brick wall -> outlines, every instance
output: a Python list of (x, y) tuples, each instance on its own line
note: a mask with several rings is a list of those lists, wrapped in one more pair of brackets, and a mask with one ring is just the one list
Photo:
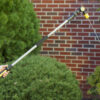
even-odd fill
[[(100, 65), (100, 41), (97, 40), (96, 35), (95, 35), (91, 25), (90, 24), (89, 20), (85, 19), (83, 15), (81, 14), (80, 14), (65, 25), (60, 29), (53, 35), (47, 40), (43, 43), (43, 45), (41, 49), (41, 54), (43, 55), (50, 56), (55, 58), (59, 61), (65, 63), (75, 74), (77, 79), (80, 83), (80, 86), (83, 92), (84, 97), (87, 98), (86, 92), (89, 87), (86, 82), (86, 80), (87, 76), (91, 74), (94, 70), (97, 65)], [(78, 8), (82, 5), (86, 7), (87, 8), (87, 12), (89, 12), (90, 16), (90, 20), (93, 25), (94, 28), (97, 33), (98, 36), (100, 36), (100, 22), (99, 20), (100, 12), (95, 10), (99, 7), (100, 7), (100, 1), (98, 0), (31, 0), (32, 4), (34, 2), (33, 6), (40, 20), (40, 33), (44, 36), (48, 34), (52, 31), (66, 19)]]

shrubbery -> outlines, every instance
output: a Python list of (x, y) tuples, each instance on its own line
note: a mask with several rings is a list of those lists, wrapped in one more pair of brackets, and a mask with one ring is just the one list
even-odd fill
[[(28, 1), (30, 0), (0, 0), (0, 62), (5, 62), (13, 60), (16, 57), (18, 57), (24, 53), (30, 48), (39, 40), (40, 40), (40, 35), (38, 31), (39, 31), (39, 21), (36, 16), (36, 14), (33, 10), (33, 5)], [(39, 51), (37, 50), (33, 53), (37, 53)]]
[(2, 77), (0, 80), (0, 100), (81, 100), (82, 98), (81, 92), (76, 79), (72, 73), (67, 67), (66, 69), (66, 65), (62, 63), (58, 62), (54, 59), (48, 58), (50, 57), (32, 56), (28, 56), (28, 57), (24, 59), (24, 60), (17, 64), (17, 66), (14, 66), (11, 71), (12, 71), (7, 77), (3, 79)]
[[(94, 96), (100, 95), (100, 66), (96, 67), (96, 68), (93, 74), (88, 77), (88, 82), (91, 87), (91, 88), (92, 89), (88, 90), (88, 94), (90, 94)], [(97, 99), (96, 98), (96, 100), (97, 100)]]

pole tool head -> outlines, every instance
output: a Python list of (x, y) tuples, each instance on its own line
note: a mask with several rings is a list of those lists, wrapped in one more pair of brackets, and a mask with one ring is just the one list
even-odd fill
[(86, 19), (89, 19), (89, 15), (86, 11), (85, 7), (81, 7), (79, 8), (80, 12), (82, 12)]

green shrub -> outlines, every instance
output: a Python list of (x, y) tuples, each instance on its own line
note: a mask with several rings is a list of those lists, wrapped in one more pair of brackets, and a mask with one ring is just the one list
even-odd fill
[(100, 66), (96, 67), (96, 68), (93, 74), (89, 76), (87, 80), (88, 80), (88, 83), (91, 87), (89, 91), (88, 89), (88, 94), (90, 94), (94, 96), (100, 95)]
[[(33, 5), (28, 1), (30, 0), (0, 0), (0, 62), (5, 62), (13, 60), (16, 57), (18, 57), (24, 53), (30, 48), (39, 40), (40, 40), (40, 35), (38, 31), (39, 29), (39, 20), (37, 18), (36, 14), (33, 9)], [(36, 53), (40, 50), (37, 50), (33, 52)]]
[(82, 97), (80, 89), (77, 81), (70, 70), (67, 67), (66, 69), (66, 65), (56, 61), (55, 59), (52, 59), (48, 57), (34, 56), (30, 56), (26, 58), (18, 64), (16, 65), (18, 66), (14, 66), (11, 71), (12, 71), (6, 78), (2, 79), (0, 79), (0, 99), (3, 100), (81, 100)]

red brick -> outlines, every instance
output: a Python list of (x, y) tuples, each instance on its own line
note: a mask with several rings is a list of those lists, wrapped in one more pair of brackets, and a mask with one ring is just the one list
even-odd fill
[(84, 28), (89, 28), (89, 25), (80, 25), (77, 27)]
[(77, 67), (77, 65), (75, 64), (65, 64), (69, 67)]
[(93, 20), (97, 20), (99, 18), (97, 17), (91, 17), (88, 19)]
[(99, 6), (100, 8), (100, 4), (95, 4), (94, 6), (98, 8)]
[(59, 7), (63, 7), (66, 8), (64, 7), (69, 7), (69, 4), (60, 4)]
[(74, 56), (67, 56), (66, 59), (76, 59), (78, 57)]
[(72, 8), (66, 8), (65, 11), (67, 11), (72, 12), (70, 11), (74, 12), (76, 10)]
[(100, 60), (100, 57), (90, 57), (91, 60)]
[(63, 32), (69, 32), (71, 30), (66, 28), (61, 28), (60, 31)]
[(72, 63), (77, 63), (75, 64), (79, 63), (83, 63), (82, 62), (81, 60), (72, 60)]
[(59, 8), (54, 8), (53, 11), (63, 11), (65, 9)]
[(91, 7), (89, 8), (93, 7), (93, 4), (85, 4), (83, 5), (87, 8)]
[(90, 34), (88, 33), (78, 33), (78, 36), (88, 36)]
[(94, 30), (92, 29), (84, 29), (84, 32), (94, 32)]
[(67, 43), (77, 43), (77, 41), (72, 40), (68, 40)]
[(49, 32), (43, 32), (43, 36), (45, 36), (49, 34)]
[(47, 47), (47, 44), (45, 43), (43, 43), (43, 47)]
[(82, 76), (76, 76), (76, 79), (81, 80), (82, 80)]
[(88, 73), (81, 72), (77, 72), (77, 75), (80, 76), (88, 76)]
[[(51, 18), (57, 20), (62, 19), (62, 16), (54, 16)], [(56, 25), (56, 26), (60, 26), (58, 25), (60, 24)]]
[(56, 4), (49, 4), (48, 7), (51, 8), (57, 8), (59, 6)]
[(84, 67), (83, 72), (93, 72), (94, 70), (95, 69), (91, 69), (87, 68), (85, 69)]
[(80, 82), (79, 80), (80, 84), (84, 84), (88, 83), (84, 80), (80, 80)]
[(100, 53), (96, 53), (96, 56), (100, 56)]
[(78, 40), (82, 40), (82, 37), (72, 37), (72, 39)]
[(80, 67), (84, 68), (88, 68), (90, 66), (87, 64), (85, 64), (81, 65), (83, 64), (78, 64), (79, 69)]
[(66, 25), (66, 27), (71, 28), (77, 28), (77, 25), (73, 25), (75, 24), (71, 25), (73, 24), (69, 25)]
[(53, 27), (53, 24), (44, 24), (43, 27)]
[(31, 0), (32, 3), (41, 3), (41, 0)]
[(57, 23), (57, 21), (55, 20), (47, 20), (47, 23)]
[(88, 3), (88, 0), (79, 0), (76, 2), (81, 3)]
[(54, 3), (64, 3), (64, 0), (54, 0)]
[(56, 15), (57, 17), (57, 12), (47, 12), (47, 15), (52, 15), (50, 16)]
[(100, 32), (100, 29), (96, 29), (96, 32)]
[(53, 43), (54, 41), (53, 40), (49, 40), (49, 39), (44, 42), (46, 43)]
[(50, 37), (48, 38), (50, 39), (58, 39), (58, 36), (52, 36)]
[(85, 40), (95, 40), (95, 37), (84, 37)]
[(36, 12), (41, 11), (41, 8), (34, 8), (34, 9)]
[(94, 56), (94, 53), (83, 53), (84, 56)]
[(54, 56), (58, 59), (65, 59), (65, 56)]
[(88, 60), (88, 57), (78, 57), (78, 59), (83, 60)]
[(84, 20), (85, 18), (83, 15), (82, 17), (80, 16), (75, 18), (78, 20)]
[(100, 1), (98, 0), (90, 0), (89, 3), (100, 3)]
[(51, 16), (42, 16), (41, 19), (51, 19)]
[(85, 64), (95, 64), (95, 62), (93, 61), (84, 61)]
[(60, 52), (60, 55), (71, 55), (71, 53), (69, 52)]
[(96, 61), (96, 64), (100, 65), (100, 61)]
[(48, 29), (48, 32), (50, 32), (54, 30), (54, 27), (52, 27)]
[(66, 0), (66, 3), (76, 3), (76, 0)]
[(59, 12), (59, 15), (64, 16), (66, 16), (70, 14), (67, 12)]
[(95, 65), (91, 64), (93, 65), (90, 65), (90, 68), (94, 68), (95, 69), (97, 65), (93, 64)]
[(47, 11), (45, 12), (49, 11), (48, 12), (53, 10), (50, 8), (42, 8), (42, 11)]
[(53, 1), (51, 0), (42, 0), (42, 3), (53, 3)]
[(47, 22), (44, 20), (40, 20), (41, 25), (42, 24)]
[(100, 16), (100, 13), (98, 12), (97, 12), (94, 14)]
[(69, 23), (76, 24), (81, 24), (81, 21), (74, 21), (76, 20), (72, 21)]
[(100, 49), (90, 49), (90, 52), (100, 52)]
[(60, 39), (65, 39), (63, 40), (70, 39), (70, 37), (69, 37), (60, 37)]
[(82, 32), (82, 29), (72, 29), (73, 32)]
[(46, 13), (44, 12), (38, 12), (37, 15), (41, 16), (42, 15), (46, 15)]
[(45, 32), (43, 31), (47, 31), (47, 29), (45, 28), (40, 28), (40, 31)]
[[(100, 25), (93, 25), (94, 28), (100, 28)], [(100, 33), (100, 30), (99, 31)]]
[(80, 7), (80, 4), (71, 4), (71, 7), (75, 7), (76, 8)]
[(78, 64), (78, 67), (88, 68), (89, 66), (90, 65), (86, 64), (81, 65), (83, 64)]
[[(82, 21), (83, 24), (89, 24), (91, 23), (88, 21)], [(91, 21), (92, 25), (93, 23), (93, 21)]]
[(71, 68), (72, 71), (82, 71), (82, 69), (80, 68)]

